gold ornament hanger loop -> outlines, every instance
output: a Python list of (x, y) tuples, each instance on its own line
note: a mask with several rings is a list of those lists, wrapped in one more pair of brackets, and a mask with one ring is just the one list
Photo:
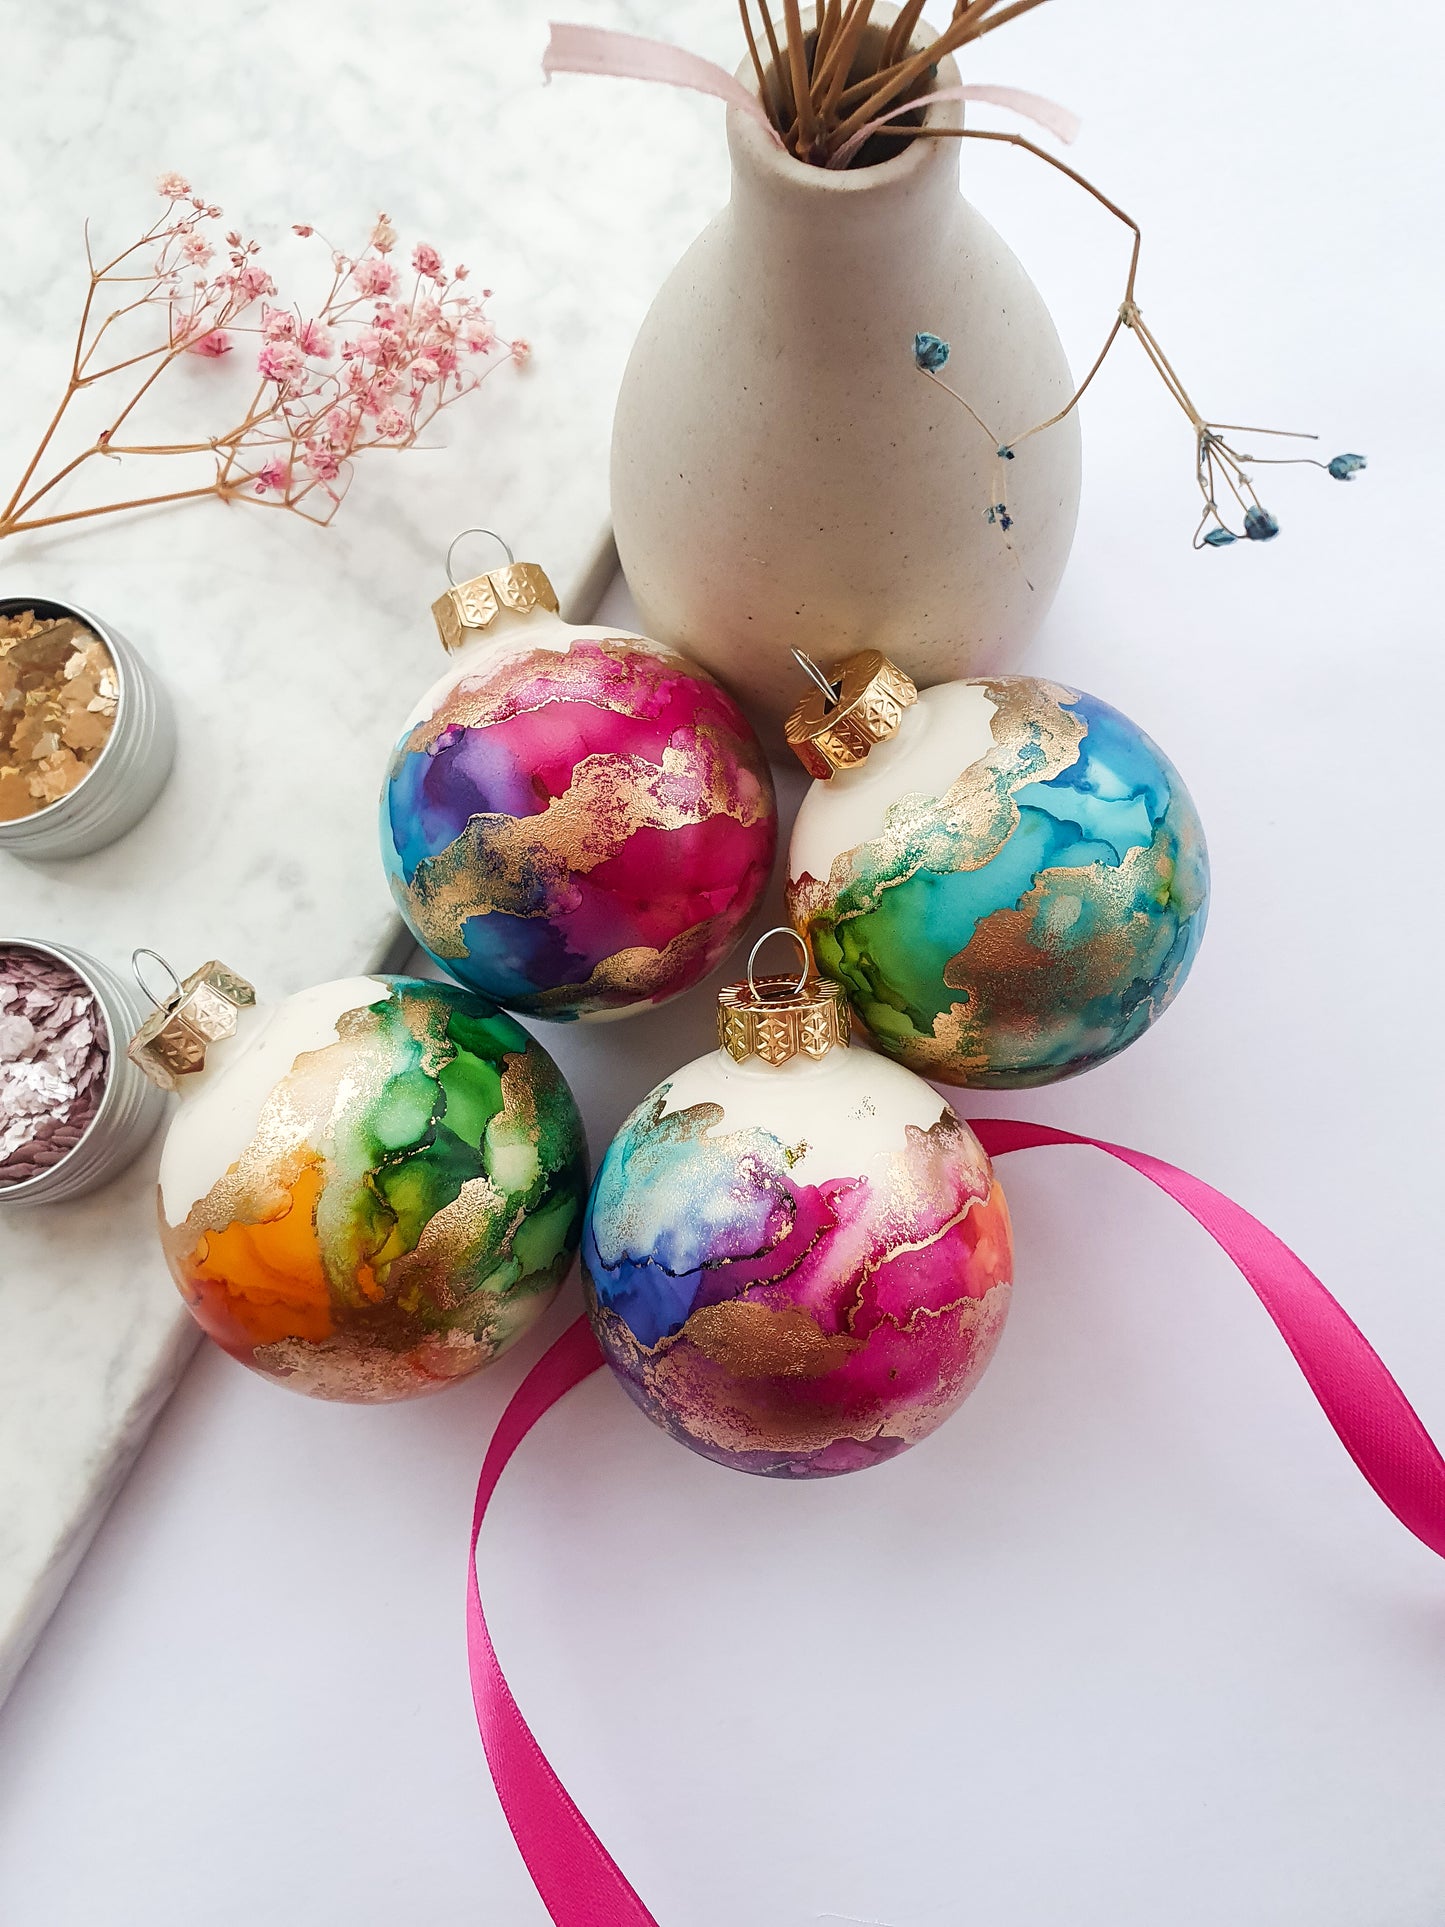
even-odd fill
[[(130, 1041), (126, 1055), (155, 1083), (169, 1092), (178, 1089), (181, 1078), (204, 1069), (210, 1045), (236, 1034), (238, 1011), (255, 1004), (254, 986), (219, 961), (211, 960), (181, 980), (167, 960), (151, 949), (139, 948), (132, 953), (132, 967), (138, 984), (155, 1008)], [(174, 988), (162, 1004), (146, 982), (138, 960), (148, 957), (166, 971)]]
[[(791, 940), (797, 945), (802, 957), (802, 967), (792, 992), (795, 997), (803, 994), (813, 973), (811, 953), (806, 939), (790, 926), (776, 926), (764, 932), (757, 940), (750, 951), (747, 963), (747, 984), (754, 997), (761, 998), (764, 994), (755, 975), (755, 963), (760, 950), (773, 936), (782, 936)], [(770, 976), (762, 981), (766, 983), (776, 983), (779, 979)]]
[[(147, 947), (138, 947), (131, 952), (132, 971), (137, 984), (157, 1012), (167, 1012), (179, 1002), (183, 994), (182, 982), (169, 961), (159, 953)], [(164, 1000), (157, 996), (147, 981), (141, 966), (141, 958), (149, 958), (165, 972), (170, 981), (171, 988)]]
[[(539, 609), (559, 613), (558, 599), (544, 571), (535, 563), (517, 562), (509, 544), (493, 530), (474, 526), (457, 533), (446, 552), (445, 565), (450, 588), (432, 604), (432, 612), (443, 646), (450, 652), (460, 649), (474, 632), (485, 630), (505, 612), (525, 616)], [(458, 543), (471, 534), (484, 534), (497, 543), (508, 558), (504, 565), (458, 583), (452, 571), (452, 559)]]
[(839, 699), (841, 683), (829, 680), (810, 656), (793, 646), (789, 651), (795, 660), (821, 692), (830, 706), (835, 705)]
[(508, 566), (514, 565), (516, 559), (513, 550), (503, 537), (493, 530), (478, 525), (462, 529), (452, 540), (446, 553), (445, 568), (449, 584), (454, 588), (461, 586), (453, 573), (452, 560), (456, 547), (470, 534), (480, 534), (490, 537), (505, 553)]
[[(791, 927), (779, 926), (764, 932), (751, 949), (745, 981), (724, 987), (718, 994), (717, 1026), (720, 1047), (738, 1063), (754, 1055), (773, 1067), (796, 1057), (820, 1059), (831, 1049), (848, 1045), (849, 1013), (841, 986), (815, 975), (807, 939)], [(777, 935), (787, 936), (799, 946), (803, 961), (800, 973), (757, 976), (754, 966), (762, 945)]]

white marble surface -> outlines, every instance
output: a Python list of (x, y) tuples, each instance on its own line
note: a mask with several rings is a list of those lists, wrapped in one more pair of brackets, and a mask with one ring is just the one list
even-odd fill
[[(1018, 1230), (1019, 1289), (998, 1358), (964, 1411), (922, 1447), (865, 1476), (802, 1489), (738, 1477), (678, 1450), (599, 1377), (547, 1419), (506, 1476), (485, 1539), (489, 1620), (518, 1699), (564, 1780), (664, 1927), (817, 1927), (822, 1919), (943, 1927), (1437, 1927), (1445, 1913), (1445, 1576), (1359, 1480), (1250, 1293), (1206, 1237), (1131, 1174), (1074, 1151), (1029, 1153), (1001, 1167)], [(1189, 986), (1161, 1025), (1114, 1063), (1059, 1089), (977, 1104), (1148, 1146), (1237, 1195), (1312, 1261), (1384, 1354), (1437, 1437), (1445, 1437), (1445, 1293), (1440, 1292), (1441, 908), (1433, 877), (1438, 718), (1445, 706), (1437, 585), (1445, 404), (1438, 373), (1445, 179), (1436, 93), (1445, 29), (1435, 8), (1369, 18), (1338, 0), (1223, 0), (1196, 20), (1135, 0), (1041, 8), (998, 37), (971, 77), (1038, 87), (1085, 114), (1077, 162), (1145, 222), (1142, 304), (1211, 410), (1319, 429), (1372, 464), (1351, 488), (1287, 471), (1269, 491), (1284, 531), (1271, 547), (1193, 557), (1188, 437), (1136, 355), (1105, 371), (1086, 411), (1084, 508), (1073, 564), (1028, 665), (1092, 689), (1139, 719), (1185, 771), (1210, 834), (1216, 883), (1211, 925)], [(374, 1411), (315, 1407), (199, 1351), (0, 1717), (0, 1915), (10, 1927), (546, 1926), (489, 1784), (465, 1683), (462, 1555), (472, 1490), (490, 1427), (546, 1336), (577, 1308), (573, 1285), (547, 1328), (494, 1371), (432, 1401)], [(1014, 154), (968, 153), (969, 189), (1037, 277), (1080, 364), (1117, 299), (1122, 257), (1107, 224)], [(708, 1000), (699, 993), (644, 1023), (549, 1035), (601, 1144), (642, 1089), (705, 1046)], [(315, 60), (372, 13), (297, 5), (266, 61)], [(403, 594), (353, 530), (352, 564), (395, 621), (410, 623), (430, 581), (420, 550)], [(207, 611), (231, 611), (276, 562), (251, 536)], [(253, 924), (298, 977), (334, 968), (320, 934), (303, 944)], [(202, 17), (254, 74), (257, 8)], [(672, 12), (691, 45), (727, 50), (728, 7)], [(449, 29), (448, 58), (469, 62), (498, 0), (481, 0)], [(356, 99), (386, 66), (350, 42), (341, 85)], [(720, 133), (706, 101), (675, 104), (705, 152)], [(220, 702), (216, 651), (194, 668), (197, 701)], [(298, 542), (291, 574), (341, 575)], [(131, 16), (100, 15), (113, 57)], [(376, 32), (431, 38), (377, 11)], [(229, 125), (208, 106), (206, 149)]]
[[(7, 495), (49, 415), (81, 297), (81, 225), (89, 216), (98, 245), (127, 242), (153, 217), (157, 174), (178, 167), (261, 241), (282, 288), (306, 286), (311, 255), (289, 224), (308, 219), (341, 245), (387, 208), (407, 245), (428, 238), (492, 289), (499, 328), (533, 342), (529, 368), (501, 368), (408, 454), (362, 456), (350, 496), (332, 528), (211, 502), (18, 536), (0, 546), (0, 594), (67, 596), (113, 620), (164, 675), (180, 710), (181, 746), (175, 775), (152, 815), (122, 842), (83, 860), (24, 865), (0, 854), (0, 933), (72, 941), (122, 969), (136, 944), (154, 946), (184, 969), (219, 955), (274, 995), (378, 962), (395, 932), (374, 838), (375, 795), (384, 756), (411, 702), (442, 661), (429, 614), (450, 535), (471, 521), (502, 527), (520, 555), (540, 561), (575, 607), (595, 594), (606, 529), (606, 451), (613, 397), (638, 320), (667, 267), (725, 190), (724, 164), (658, 171), (641, 139), (619, 130), (617, 94), (582, 80), (540, 84), (541, 8), (440, 5), (411, 13), (364, 0), (340, 10), (269, 0), (230, 17), (160, 0), (65, 0), (42, 9), (0, 4), (7, 81), (0, 135), (8, 270), (0, 280), (0, 495)], [(65, 1210), (0, 1213), (0, 1692), (2, 1696), (188, 1353), (192, 1331), (151, 1241), (155, 1150), (102, 1193)], [(156, 419), (194, 433), (214, 365), (177, 369), (180, 391)], [(641, 30), (707, 10), (628, 0), (612, 17)], [(664, 129), (684, 125), (668, 96), (657, 104)]]

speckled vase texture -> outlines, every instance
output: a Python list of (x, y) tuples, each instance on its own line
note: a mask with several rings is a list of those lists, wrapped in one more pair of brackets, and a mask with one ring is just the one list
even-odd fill
[[(790, 643), (827, 663), (862, 646), (879, 646), (921, 684), (1008, 666), (1044, 618), (1067, 560), (1079, 504), (1080, 448), (1076, 415), (1026, 442), (1007, 465), (1008, 535), (986, 517), (999, 492), (997, 446), (961, 406), (915, 366), (911, 344), (920, 330), (949, 341), (948, 381), (1002, 438), (1016, 437), (1063, 406), (1072, 391), (1068, 364), (1046, 307), (1016, 258), (959, 192), (959, 163), (977, 150), (954, 139), (921, 139), (877, 166), (831, 171), (803, 164), (771, 144), (763, 128), (735, 110), (728, 117), (733, 196), (679, 263), (652, 306), (628, 363), (613, 427), (612, 504), (619, 556), (648, 631), (712, 669), (773, 731), (797, 697)], [(932, 125), (959, 125), (960, 104), (940, 101), (927, 110)], [(938, 86), (957, 84), (953, 62), (940, 65)]]

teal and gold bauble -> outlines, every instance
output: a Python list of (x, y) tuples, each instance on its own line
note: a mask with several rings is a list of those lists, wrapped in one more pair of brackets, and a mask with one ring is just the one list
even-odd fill
[(1177, 771), (1149, 737), (1114, 708), (1074, 688), (1028, 676), (980, 677), (920, 690), (878, 651), (864, 651), (825, 673), (788, 719), (787, 739), (816, 780), (799, 809), (789, 852), (788, 911), (823, 973), (843, 985), (855, 1015), (881, 1049), (928, 1078), (986, 1089), (1044, 1085), (1105, 1062), (1139, 1037), (1173, 1000), (1188, 973), (1204, 929), (1209, 883), (1207, 851), (1198, 815)]

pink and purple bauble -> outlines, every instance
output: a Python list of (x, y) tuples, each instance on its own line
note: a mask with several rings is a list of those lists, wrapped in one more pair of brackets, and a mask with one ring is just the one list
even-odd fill
[(615, 632), (571, 629), (539, 609), (506, 637), (473, 640), (419, 705), (391, 757), (380, 806), (383, 855), (396, 904), (420, 944), (456, 980), (516, 1012), (557, 1019), (611, 1016), (661, 1003), (700, 982), (732, 948), (769, 878), (777, 838), (771, 775), (755, 734), (732, 699), (701, 670), (650, 640)]
[(605, 1357), (636, 1404), (669, 1434), (709, 1459), (743, 1471), (789, 1478), (849, 1473), (891, 1458), (931, 1432), (961, 1403), (991, 1358), (1009, 1305), (1012, 1271), (1011, 1231), (1002, 1192), (976, 1135), (924, 1080), (871, 1052), (834, 1047), (817, 1063), (798, 1056), (778, 1067), (717, 1052), (684, 1068), (649, 1094), (626, 1121), (604, 1156), (589, 1200), (582, 1239), (589, 1316)]

